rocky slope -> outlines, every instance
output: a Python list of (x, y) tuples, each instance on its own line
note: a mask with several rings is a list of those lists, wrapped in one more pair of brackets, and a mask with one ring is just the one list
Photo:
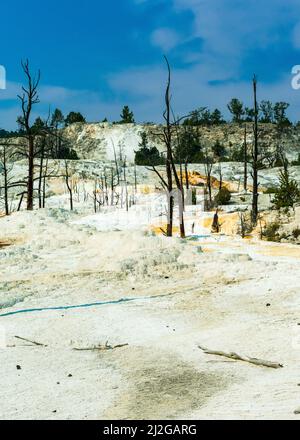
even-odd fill
[[(70, 126), (65, 129), (65, 134), (70, 141), (81, 159), (101, 160), (114, 160), (114, 148), (117, 154), (119, 154), (120, 149), (129, 162), (134, 160), (134, 152), (138, 149), (141, 134), (144, 130), (148, 136), (150, 145), (155, 145), (161, 152), (164, 148), (158, 134), (162, 132), (162, 127), (157, 125), (119, 124), (100, 123), (88, 124), (77, 123)], [(217, 126), (204, 126), (199, 128), (203, 144), (212, 145), (217, 141), (224, 145), (228, 152), (238, 149), (243, 145), (245, 125), (231, 124), (226, 124)], [(296, 128), (292, 128), (282, 134), (282, 139), (280, 143), (284, 148), (289, 158), (293, 160), (297, 158), (300, 151), (300, 129)], [(279, 143), (279, 136), (275, 125), (269, 124), (261, 124), (260, 129), (260, 140), (264, 146), (275, 150)], [(247, 126), (247, 141), (250, 147), (253, 140), (253, 132), (252, 125), (250, 122)]]

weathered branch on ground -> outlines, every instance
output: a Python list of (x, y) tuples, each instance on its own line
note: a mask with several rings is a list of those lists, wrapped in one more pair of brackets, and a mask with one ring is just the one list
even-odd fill
[(80, 348), (74, 347), (73, 350), (78, 351), (94, 351), (98, 350), (101, 351), (112, 350), (120, 348), (122, 348), (129, 345), (128, 343), (124, 344), (121, 344), (113, 346), (109, 345), (107, 341), (105, 345), (94, 346), (92, 347), (86, 347)]
[(38, 346), (47, 347), (47, 345), (34, 341), (30, 340), (29, 339), (17, 336), (14, 336), (15, 338), (23, 341), (28, 342), (34, 345)]
[(237, 360), (247, 362), (255, 365), (278, 369), (278, 368), (282, 368), (284, 366), (281, 364), (276, 362), (272, 362), (256, 358), (252, 358), (247, 356), (242, 356), (234, 352), (230, 352), (228, 353), (221, 351), (211, 350), (207, 348), (199, 346), (197, 347), (202, 350), (205, 354), (220, 356), (235, 360)]

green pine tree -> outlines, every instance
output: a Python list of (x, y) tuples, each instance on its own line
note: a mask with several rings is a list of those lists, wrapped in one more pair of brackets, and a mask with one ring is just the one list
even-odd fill
[(132, 111), (131, 112), (128, 106), (124, 106), (122, 112), (120, 116), (121, 116), (121, 121), (119, 122), (126, 124), (135, 123), (134, 116), (134, 115)]
[(273, 202), (276, 208), (277, 209), (293, 207), (296, 202), (300, 201), (300, 191), (297, 182), (291, 178), (289, 173), (287, 164), (285, 164), (284, 169), (280, 171), (280, 175), (279, 177), (280, 181), (280, 185), (275, 194)]
[(141, 141), (139, 144), (139, 150), (135, 152), (135, 164), (141, 166), (155, 166), (164, 164), (164, 159), (159, 152), (159, 150), (155, 147), (149, 147), (147, 134), (144, 131), (141, 135)]

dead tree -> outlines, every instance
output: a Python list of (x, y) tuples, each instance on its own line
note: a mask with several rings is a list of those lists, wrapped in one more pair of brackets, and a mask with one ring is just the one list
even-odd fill
[(126, 211), (128, 212), (129, 209), (128, 194), (127, 177), (126, 172), (127, 164), (126, 160), (126, 156), (124, 157), (123, 168), (123, 177), (125, 192), (125, 201)]
[(173, 144), (174, 130), (176, 131), (180, 120), (185, 118), (175, 119), (171, 106), (171, 95), (170, 91), (171, 87), (171, 69), (167, 58), (164, 57), (167, 65), (168, 73), (168, 77), (165, 95), (165, 110), (163, 114), (165, 125), (163, 128), (163, 132), (157, 134), (163, 142), (166, 148), (165, 155), (166, 153), (165, 164), (166, 179), (153, 164), (151, 169), (156, 173), (160, 180), (161, 184), (167, 195), (168, 206), (167, 211), (167, 228), (164, 232), (166, 236), (171, 237), (173, 234), (174, 199), (173, 186), (173, 176), (176, 184), (179, 203), (179, 212), (180, 234), (181, 238), (185, 238), (184, 214), (183, 212), (184, 198), (182, 181), (179, 176), (175, 164), (173, 150)]
[(68, 162), (69, 161), (65, 160), (65, 180), (67, 188), (69, 193), (70, 209), (72, 212), (73, 210), (73, 186), (71, 181), (70, 183), (70, 176)]
[(4, 195), (4, 205), (5, 215), (9, 215), (10, 214), (9, 205), (9, 183), (10, 181), (9, 174), (12, 169), (12, 165), (8, 165), (8, 147), (7, 143), (3, 143), (0, 152), (0, 164), (2, 169), (3, 177), (3, 186), (0, 187), (0, 191), (2, 191), (3, 189)]
[[(46, 179), (45, 175), (47, 175), (48, 167), (48, 161), (47, 152), (48, 142), (50, 139), (47, 135), (46, 129), (45, 131), (41, 136), (39, 140), (40, 144), (39, 153), (39, 161), (38, 168), (39, 166), (38, 187), (38, 193), (39, 207), (40, 209), (45, 207), (45, 193)], [(46, 158), (46, 167), (44, 164)]]
[(115, 170), (112, 166), (110, 169), (110, 190), (111, 192), (110, 196), (111, 202), (110, 200), (111, 206), (114, 206), (115, 201), (115, 197), (116, 189), (119, 185), (120, 183), (120, 176), (118, 166), (116, 161), (116, 168)]
[[(120, 175), (119, 166), (117, 158), (115, 146), (112, 138), (111, 140), (112, 144), (114, 153), (114, 157), (115, 167), (117, 179), (117, 185), (119, 185), (120, 179)], [(121, 161), (121, 158), (120, 159)]]
[(38, 91), (37, 91), (40, 80), (40, 71), (38, 71), (37, 79), (32, 77), (29, 66), (29, 61), (27, 60), (21, 64), (27, 80), (27, 87), (22, 87), (23, 94), (18, 96), (21, 102), (22, 112), (22, 116), (19, 120), (19, 123), (24, 131), (28, 144), (25, 154), (28, 160), (27, 192), (27, 210), (33, 210), (34, 204), (34, 170), (35, 148), (35, 138), (36, 134), (31, 124), (31, 118), (33, 106), (39, 102)]
[(97, 184), (98, 183), (96, 179), (95, 178), (94, 185), (93, 197), (94, 205), (94, 212), (96, 215), (97, 211), (97, 193), (98, 189)]
[(134, 164), (134, 184), (135, 194), (137, 191), (137, 171), (136, 164)]
[(166, 158), (165, 162), (166, 180), (160, 171), (153, 164), (151, 169), (156, 173), (167, 196), (167, 226), (166, 231), (163, 231), (167, 237), (172, 237), (173, 233), (174, 200), (173, 190), (172, 167), (171, 163), (172, 149), (172, 132), (170, 116), (170, 97), (169, 93), (170, 89), (170, 74), (169, 78), (165, 96), (166, 109), (163, 115), (166, 125), (163, 129), (163, 133), (157, 133), (164, 143), (166, 148)]
[(46, 194), (46, 182), (48, 174), (48, 159), (47, 157), (45, 166), (44, 171), (44, 173), (42, 177), (43, 182), (42, 197), (42, 208), (45, 208)]
[[(6, 140), (0, 144), (0, 160), (3, 176), (3, 185), (0, 186), (0, 194), (3, 190), (4, 196), (4, 209), (7, 216), (11, 211), (9, 207), (9, 194), (10, 190), (14, 188), (17, 189), (22, 187), (26, 188), (27, 186), (26, 182), (21, 180), (14, 180), (12, 175), (13, 165), (15, 159), (16, 153), (16, 148), (20, 145), (9, 141), (11, 140)], [(19, 206), (21, 205), (24, 195), (27, 191), (23, 191), (16, 196), (21, 196), (21, 200)]]
[(170, 238), (173, 234), (173, 224), (174, 202), (173, 190), (172, 167), (172, 135), (171, 116), (170, 97), (170, 93), (171, 77), (169, 65), (168, 66), (168, 80), (167, 87), (165, 93), (165, 102), (166, 108), (163, 115), (166, 125), (163, 129), (163, 138), (166, 148), (166, 155), (167, 153), (166, 162), (166, 166), (167, 184), (165, 189), (167, 190), (168, 206), (168, 213), (167, 228), (166, 235)]
[(244, 191), (247, 192), (248, 182), (248, 160), (247, 141), (247, 127), (245, 123), (244, 138)]
[(210, 209), (212, 205), (212, 171), (214, 162), (214, 158), (213, 157), (209, 152), (208, 148), (207, 146), (204, 150), (204, 163), (206, 182), (206, 186), (208, 195), (208, 199), (207, 208)]
[(238, 231), (242, 238), (245, 238), (247, 234), (249, 234), (251, 230), (251, 219), (247, 211), (240, 211), (239, 214), (240, 225), (239, 226), (239, 231)]
[(254, 123), (253, 127), (254, 135), (254, 139), (252, 155), (252, 167), (253, 189), (252, 208), (252, 212), (251, 216), (253, 225), (256, 225), (258, 216), (258, 200), (259, 196), (258, 191), (259, 186), (258, 177), (259, 158), (258, 141), (258, 117), (259, 115), (257, 97), (257, 79), (254, 74), (253, 81), (254, 107)]
[(39, 172), (38, 189), (39, 209), (43, 207), (43, 195), (42, 191), (43, 185), (43, 166), (45, 151), (45, 139), (43, 139), (42, 144), (39, 168)]
[(185, 177), (186, 185), (186, 189), (189, 190), (189, 181), (188, 166), (188, 161), (186, 158), (185, 163)]
[(94, 181), (93, 201), (94, 205), (94, 212), (97, 213), (98, 209), (100, 212), (100, 207), (104, 204), (104, 200), (100, 198), (103, 193), (103, 191), (99, 183), (99, 180), (96, 178)]
[(219, 182), (219, 191), (221, 191), (223, 186), (223, 174), (222, 165), (221, 161), (219, 161), (218, 166)]

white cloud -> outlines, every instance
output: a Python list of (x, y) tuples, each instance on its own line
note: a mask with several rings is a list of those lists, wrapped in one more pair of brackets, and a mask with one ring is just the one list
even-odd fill
[(0, 101), (15, 100), (17, 96), (17, 95), (21, 93), (21, 84), (20, 84), (13, 82), (7, 81), (6, 83), (6, 87), (4, 90), (0, 90)]
[[(192, 62), (194, 66), (183, 69), (173, 69), (172, 80), (174, 101), (173, 106), (175, 111), (184, 114), (199, 106), (218, 107), (225, 111), (227, 102), (233, 97), (238, 97), (244, 100), (247, 105), (251, 105), (251, 77), (248, 82), (231, 80), (237, 79), (246, 53), (254, 48), (264, 49), (279, 42), (281, 35), (278, 30), (282, 26), (295, 21), (295, 17), (300, 16), (300, 0), (246, 0), (173, 0), (169, 1), (177, 12), (189, 10), (194, 14), (193, 30), (181, 30), (182, 34), (191, 38), (200, 38), (203, 43), (199, 52), (186, 50), (182, 53), (183, 60)], [(66, 113), (72, 110), (80, 111), (90, 120), (98, 121), (107, 116), (110, 120), (119, 118), (121, 108), (125, 103), (132, 107), (138, 120), (158, 121), (162, 113), (164, 105), (163, 93), (166, 82), (166, 70), (162, 60), (161, 64), (152, 66), (147, 65), (113, 74), (106, 79), (115, 97), (110, 103), (102, 99), (100, 91), (76, 90), (55, 86), (41, 86), (40, 91), (41, 104), (35, 108), (37, 112), (46, 115), (50, 103), (52, 108), (59, 107)], [(300, 93), (292, 89), (290, 72), (291, 66), (286, 66), (286, 75), (273, 84), (259, 83), (259, 99), (283, 100), (291, 103), (291, 115), (296, 119), (300, 119)], [(11, 109), (0, 111), (0, 126), (15, 128), (15, 120), (20, 111), (17, 101), (13, 102), (20, 91), (20, 84), (8, 83), (7, 90), (0, 91), (0, 101), (10, 101)], [(153, 31), (150, 38), (152, 43), (167, 53), (182, 42), (181, 34), (169, 27), (162, 27)], [(300, 50), (300, 21), (291, 32), (291, 45)], [(224, 81), (221, 85), (212, 85), (210, 81)], [(143, 3), (148, 0), (135, 0), (136, 3)]]
[[(202, 106), (207, 106), (211, 108), (220, 108), (227, 117), (228, 115), (226, 105), (233, 97), (237, 97), (243, 100), (247, 106), (252, 106), (252, 90), (251, 77), (248, 82), (244, 81), (223, 83), (219, 85), (211, 85), (207, 70), (203, 69), (200, 64), (189, 69), (174, 69), (172, 73), (172, 85), (173, 107), (175, 114), (183, 115), (195, 108)], [(164, 90), (166, 83), (166, 71), (163, 65), (160, 68), (150, 69), (146, 67), (121, 73), (114, 76), (110, 83), (113, 89), (117, 92), (123, 92), (125, 91), (134, 97), (136, 102), (134, 108), (139, 121), (141, 114), (144, 120), (156, 121), (163, 111), (164, 107)], [(290, 113), (291, 117), (300, 121), (300, 91), (293, 90), (291, 86), (291, 77), (288, 73), (275, 83), (271, 84), (259, 82), (258, 87), (258, 100), (268, 99), (272, 101), (286, 101), (290, 103), (292, 111)]]
[[(106, 117), (118, 118), (121, 112), (120, 105), (116, 102), (108, 103), (101, 99), (101, 94), (94, 91), (70, 89), (62, 87), (49, 85), (45, 86), (40, 85), (39, 92), (40, 103), (34, 106), (32, 117), (33, 120), (38, 116), (45, 118), (48, 116), (49, 108), (53, 111), (56, 107), (60, 108), (65, 115), (71, 111), (79, 111), (90, 121), (98, 121), (102, 120)], [(0, 101), (6, 104), (6, 108), (1, 107), (0, 114), (0, 128), (10, 129), (12, 130), (16, 129), (16, 118), (22, 113), (17, 95), (21, 93), (21, 84), (9, 82), (6, 90), (0, 91)]]
[[(192, 12), (194, 18), (192, 31), (188, 30), (190, 40), (200, 38), (202, 42), (199, 52), (186, 50), (182, 55), (182, 61), (194, 63), (193, 67), (173, 71), (173, 83), (174, 109), (184, 113), (195, 107), (205, 105), (212, 107), (218, 107), (226, 111), (226, 104), (233, 97), (238, 97), (244, 100), (248, 106), (252, 105), (251, 77), (248, 82), (239, 80), (245, 57), (254, 49), (266, 50), (282, 43), (283, 29), (295, 22), (295, 17), (300, 15), (300, 0), (246, 0), (179, 0), (172, 0), (173, 9), (179, 13), (187, 10)], [(147, 114), (157, 115), (157, 109), (163, 107), (163, 87), (165, 83), (165, 71), (161, 68), (150, 69), (146, 67), (121, 73), (113, 77), (111, 83), (112, 87), (117, 90), (127, 91), (142, 100), (147, 98)], [(290, 64), (286, 68), (286, 74), (273, 84), (267, 82), (259, 84), (260, 99), (270, 99), (274, 101), (284, 100), (291, 103), (290, 115), (296, 119), (300, 119), (300, 93), (293, 90), (291, 86)], [(300, 21), (291, 34), (283, 35), (286, 42), (290, 37), (290, 45), (300, 49)], [(164, 35), (159, 35), (158, 42), (162, 48)], [(219, 85), (212, 85), (211, 81), (224, 81)], [(174, 36), (172, 43), (174, 48), (178, 43)]]
[(259, 48), (264, 48), (279, 41), (281, 36), (278, 32), (278, 28), (282, 25), (287, 24), (300, 14), (300, 4), (298, 0), (274, 0), (270, 1), (252, 0), (173, 0), (173, 5), (177, 11), (190, 10), (194, 16), (194, 36), (202, 38), (204, 42), (204, 51), (217, 54), (236, 56), (240, 56), (246, 51), (254, 47)]
[(151, 35), (151, 41), (153, 45), (157, 46), (163, 50), (163, 51), (167, 52), (176, 47), (179, 42), (180, 42), (180, 38), (179, 34), (171, 29), (167, 28), (159, 28), (154, 31)]

